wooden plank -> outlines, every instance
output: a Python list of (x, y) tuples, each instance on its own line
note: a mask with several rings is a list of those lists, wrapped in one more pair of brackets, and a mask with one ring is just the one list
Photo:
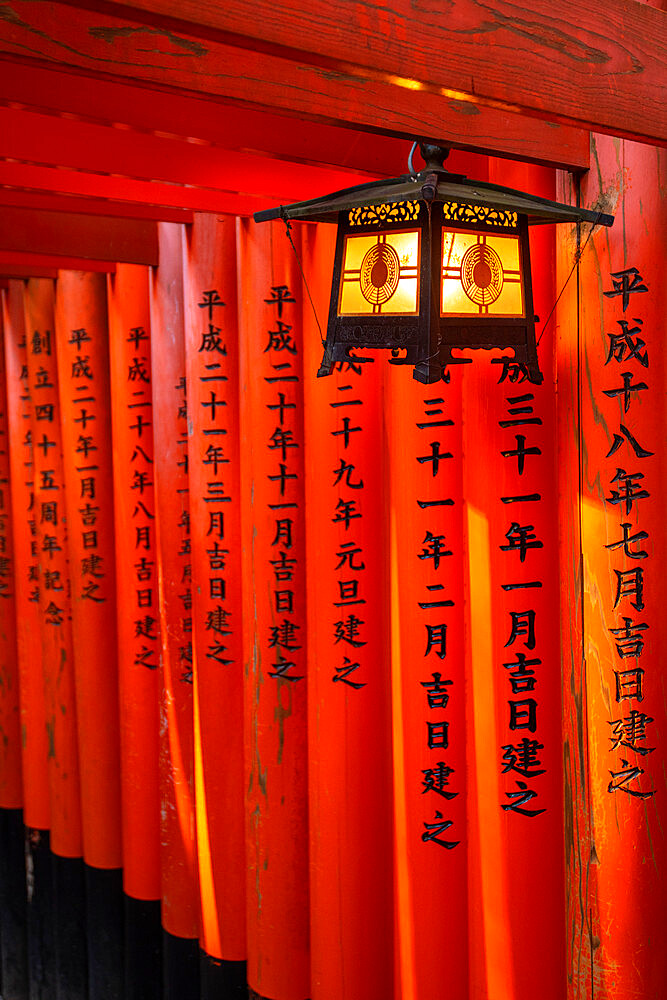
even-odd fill
[(87, 75), (84, 83), (78, 73), (19, 62), (0, 62), (0, 102), (20, 102), (26, 109), (63, 112), (100, 124), (122, 123), (133, 128), (173, 137), (197, 137), (228, 149), (252, 151), (302, 163), (359, 169), (389, 176), (405, 172), (406, 146), (404, 140), (382, 135), (365, 133), (312, 121), (299, 121), (277, 114), (224, 103), (210, 95), (190, 95), (170, 93), (141, 86), (129, 79), (123, 81), (102, 79)]
[(354, 171), (317, 168), (255, 155), (224, 150), (208, 144), (201, 144), (82, 122), (9, 108), (0, 108), (0, 153), (3, 157), (139, 178), (234, 191), (249, 191), (277, 202), (315, 197), (324, 193), (371, 179), (371, 174)]
[[(316, 121), (409, 138), (420, 135), (457, 147), (574, 169), (585, 169), (588, 165), (588, 136), (579, 130), (550, 123), (529, 122), (506, 108), (487, 107), (457, 98), (457, 94), (391, 75), (402, 63), (396, 62), (389, 74), (346, 65), (309, 65), (307, 60), (242, 49), (213, 38), (203, 42), (166, 26), (154, 28), (105, 13), (102, 26), (99, 15), (79, 10), (75, 19), (62, 3), (39, 4), (32, 0), (14, 0), (12, 19), (0, 19), (0, 51), (12, 60), (30, 57), (100, 75), (125, 78), (174, 91), (198, 93), (280, 112), (294, 119)], [(152, 40), (147, 55), (146, 35)]]
[(538, 117), (663, 144), (667, 135), (667, 37), (664, 12), (632, 0), (595, 0), (575, 8), (568, 0), (499, 0), (490, 7), (472, 0), (452, 0), (442, 18), (409, 0), (392, 0), (388, 3), (351, 3), (347, 0), (287, 0), (278, 5), (271, 0), (231, 0), (222, 5), (215, 0), (133, 0), (131, 5), (111, 0), (67, 0), (74, 6), (139, 18), (157, 28), (190, 32), (203, 40), (222, 39), (258, 52), (279, 53), (328, 71), (347, 70), (367, 85), (379, 78), (387, 80), (397, 89), (429, 90), (459, 97), (475, 106), (502, 106)]
[(26, 279), (30, 277), (36, 277), (56, 279), (58, 275), (57, 268), (33, 267), (17, 265), (7, 265), (5, 266), (0, 266), (0, 273), (4, 279)]
[(275, 206), (275, 200), (268, 198), (257, 198), (253, 195), (226, 191), (218, 191), (176, 184), (163, 184), (152, 181), (138, 180), (76, 170), (68, 170), (16, 162), (0, 161), (0, 184), (21, 187), (28, 190), (54, 194), (58, 193), (150, 205), (158, 207), (181, 207), (192, 211), (211, 212), (248, 216), (259, 210)]
[[(116, 268), (115, 262), (87, 260), (76, 256), (45, 254), (34, 252), (13, 252), (0, 249), (0, 273), (12, 273), (17, 268), (32, 268), (52, 270), (65, 269), (98, 271), (113, 273)], [(29, 275), (33, 277), (52, 277), (49, 275)]]
[(39, 192), (0, 188), (0, 206), (23, 208), (109, 217), (174, 222), (188, 224), (193, 221), (193, 212), (178, 208), (168, 208), (123, 201), (113, 201), (91, 198), (66, 197), (60, 194), (50, 194)]
[(82, 215), (4, 208), (0, 210), (0, 249), (15, 252), (39, 253), (49, 255), (77, 256), (89, 259), (145, 264), (158, 264), (158, 253), (156, 224), (139, 220), (107, 219)]

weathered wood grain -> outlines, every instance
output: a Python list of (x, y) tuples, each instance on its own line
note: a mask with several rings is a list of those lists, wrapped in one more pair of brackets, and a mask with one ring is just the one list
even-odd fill
[[(77, 9), (75, 16), (64, 3), (39, 3), (34, 0), (7, 0), (0, 7), (0, 57), (36, 59), (107, 77), (127, 78), (146, 85), (237, 102), (257, 108), (272, 109), (299, 121), (316, 121), (411, 138), (418, 135), (458, 147), (577, 169), (588, 167), (588, 137), (582, 131), (556, 124), (525, 119), (509, 110), (461, 100), (437, 87), (391, 74), (406, 71), (399, 57), (389, 72), (350, 65), (314, 65), (303, 59), (227, 44), (217, 36), (203, 41), (195, 34), (200, 29), (189, 25), (190, 35), (157, 20), (158, 27), (127, 18), (125, 11), (116, 16)], [(351, 24), (347, 12), (355, 9), (347, 5), (342, 24)], [(295, 133), (303, 130), (303, 125), (292, 122)]]
[(76, 6), (138, 18), (137, 10), (147, 19), (175, 19), (167, 26), (182, 29), (186, 23), (199, 38), (224, 37), (231, 43), (259, 51), (281, 53), (327, 71), (345, 69), (367, 82), (383, 78), (398, 88), (405, 85), (462, 93), (479, 104), (493, 106), (498, 102), (553, 121), (574, 123), (620, 135), (664, 143), (667, 136), (667, 38), (665, 13), (632, 0), (592, 0), (584, 5), (574, 5), (566, 0), (454, 0), (432, 4), (425, 0), (390, 0), (384, 3), (343, 0), (285, 0), (278, 4), (270, 0), (228, 0), (223, 5), (215, 0), (135, 0), (130, 4), (107, 0), (70, 0)]
[(156, 223), (145, 221), (95, 217), (57, 212), (45, 212), (15, 208), (1, 208), (0, 213), (0, 249), (9, 251), (73, 257), (114, 262), (118, 261), (143, 264), (158, 264)]

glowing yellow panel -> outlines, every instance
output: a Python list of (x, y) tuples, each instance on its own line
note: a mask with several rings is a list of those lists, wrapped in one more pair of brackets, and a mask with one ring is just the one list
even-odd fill
[(504, 236), (481, 233), (444, 230), (442, 244), (441, 316), (477, 316), (520, 317), (524, 315), (523, 281), (521, 272), (519, 238), (514, 236)]
[(338, 315), (416, 315), (419, 311), (419, 268), (420, 230), (395, 232), (383, 232), (362, 236), (346, 236), (340, 284)]

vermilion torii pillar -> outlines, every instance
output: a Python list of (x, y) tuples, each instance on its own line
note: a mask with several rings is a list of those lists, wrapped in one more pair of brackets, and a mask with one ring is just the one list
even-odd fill
[(70, 992), (71, 996), (83, 1000), (87, 993), (87, 970), (82, 833), (73, 640), (72, 629), (60, 410), (54, 322), (55, 293), (54, 282), (49, 279), (28, 279), (25, 296), (27, 353), (30, 393), (33, 404), (32, 436), (35, 514), (38, 551), (41, 626), (48, 753), (51, 818), (51, 845), (54, 867), (56, 964), (55, 975), (57, 988)]
[[(114, 491), (119, 675), (123, 880), (125, 899), (125, 985), (127, 1000), (158, 1000), (162, 997), (159, 748), (159, 711), (160, 689), (159, 656), (161, 634), (158, 606), (158, 584), (156, 556), (150, 343), (149, 270), (142, 265), (118, 264), (115, 274), (108, 279), (108, 317), (110, 341), (110, 369), (114, 470)], [(144, 372), (150, 381), (130, 378), (131, 371)]]
[[(154, 456), (156, 550), (159, 579), (159, 613), (162, 630), (160, 658), (162, 679), (160, 771), (161, 775), (162, 851), (162, 919), (164, 931), (166, 997), (170, 1000), (185, 1000), (199, 996), (199, 915), (194, 810), (193, 685), (193, 634), (190, 519), (188, 476), (188, 438), (183, 305), (183, 226), (171, 223), (159, 223), (160, 264), (151, 274), (151, 342)], [(141, 374), (131, 380), (141, 382)]]
[(245, 696), (247, 928), (248, 932), (248, 981), (252, 991), (271, 1000), (303, 1000), (310, 996), (306, 696), (308, 667), (306, 629), (304, 451), (300, 274), (281, 225), (239, 222), (239, 254), (241, 358), (241, 445)]
[(223, 997), (245, 987), (246, 958), (243, 715), (243, 687), (244, 663), (242, 637), (239, 441), (239, 362), (235, 220), (231, 217), (198, 216), (186, 232), (184, 267), (186, 355), (189, 433), (188, 447), (192, 559), (195, 709), (195, 779), (198, 859), (201, 909), (201, 946), (206, 955), (203, 990)]
[[(13, 535), (13, 507), (11, 498), (7, 374), (3, 334), (5, 306), (0, 312), (0, 674), (2, 681), (0, 692), (0, 730), (2, 734), (0, 745), (0, 834), (2, 840), (2, 857), (1, 861), (3, 906), (0, 916), (0, 943), (2, 954), (2, 986), (4, 993), (19, 995), (28, 988), (28, 979), (25, 931), (26, 913), (24, 835), (22, 809), (22, 760), (20, 723), (16, 604), (16, 572)], [(2, 292), (3, 303), (7, 292)]]
[(65, 485), (65, 507), (71, 588), (84, 854), (86, 881), (89, 991), (91, 999), (122, 996), (122, 877), (118, 686), (118, 650), (116, 636), (115, 543), (114, 526), (108, 338), (105, 275), (79, 271), (60, 271), (56, 286), (55, 338), (57, 351)]
[(39, 597), (39, 556), (35, 507), (32, 437), (32, 403), (28, 377), (23, 281), (11, 281), (3, 303), (10, 461), (10, 481), (13, 512), (18, 658), (21, 716), (23, 788), (23, 822), (26, 828), (25, 846), (26, 858), (33, 872), (32, 892), (28, 904), (27, 920), (30, 988), (36, 992), (55, 988), (52, 912), (52, 873), (49, 843), (50, 813), (48, 766), (47, 761), (48, 745), (46, 724)]
[(388, 507), (382, 458), (387, 452), (382, 403), (384, 355), (373, 364), (344, 364), (330, 378), (316, 379), (323, 349), (313, 307), (321, 319), (328, 315), (335, 232), (332, 226), (307, 226), (302, 231), (303, 266), (314, 305), (303, 295), (304, 350), (307, 560), (313, 571), (308, 578), (309, 794), (311, 874), (311, 997), (315, 1000), (349, 1000), (392, 995), (394, 974), (392, 757), (388, 531)]

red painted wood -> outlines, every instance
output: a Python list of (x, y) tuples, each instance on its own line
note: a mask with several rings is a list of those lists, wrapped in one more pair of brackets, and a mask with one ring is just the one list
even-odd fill
[[(77, 729), (69, 570), (67, 558), (67, 539), (57, 366), (56, 359), (54, 316), (55, 297), (54, 282), (48, 279), (28, 279), (25, 296), (27, 349), (30, 393), (33, 401), (32, 422), (34, 494), (40, 589), (40, 615), (48, 753), (51, 818), (51, 850), (65, 857), (81, 857), (83, 848), (82, 837)], [(49, 419), (53, 407), (53, 422)]]
[[(173, 18), (114, 8), (114, 14), (87, 13), (78, 5), (76, 19), (60, 4), (38, 5), (32, 0), (16, 0), (15, 18), (0, 23), (4, 51), (23, 60), (27, 52), (45, 61), (61, 63), (66, 47), (66, 63), (88, 72), (117, 76), (188, 93), (202, 93), (265, 110), (271, 109), (299, 120), (307, 119), (371, 131), (379, 129), (406, 138), (418, 134), (466, 148), (584, 169), (588, 164), (588, 142), (585, 132), (536, 120), (528, 124), (518, 115), (466, 99), (472, 89), (469, 75), (453, 84), (408, 70), (412, 25), (378, 45), (370, 23), (360, 24), (354, 9), (339, 2), (333, 15), (336, 56), (326, 59), (316, 21), (321, 9), (307, 13), (320, 58), (303, 46), (275, 54), (275, 45), (257, 46), (256, 39), (245, 38), (238, 47), (225, 34), (178, 22), (184, 8)], [(432, 35), (447, 28), (419, 15), (419, 32), (428, 32), (425, 51), (429, 53), (429, 71), (439, 60), (431, 57), (438, 43)], [(263, 26), (249, 30), (250, 35), (276, 26), (274, 10), (261, 15)], [(303, 16), (294, 2), (282, 10), (278, 20)], [(463, 32), (453, 45), (469, 54), (470, 38)], [(299, 23), (288, 45), (293, 46), (304, 36), (304, 25)], [(213, 15), (223, 20), (238, 13), (238, 4), (233, 9)], [(364, 58), (354, 64), (356, 46), (361, 38)], [(213, 10), (209, 4), (197, 10), (199, 21)], [(152, 37), (151, 55), (146, 56), (146, 33)], [(475, 60), (484, 59), (484, 38), (476, 55)], [(348, 33), (341, 31), (341, 25), (356, 24)], [(245, 27), (255, 20), (254, 9)], [(511, 38), (508, 51), (516, 49)]]
[(69, 214), (63, 218), (63, 213), (11, 208), (3, 208), (1, 214), (0, 249), (14, 253), (36, 253), (55, 256), (80, 256), (84, 258), (150, 264), (157, 264), (157, 243), (155, 223), (129, 219), (97, 218), (83, 215)]
[[(553, 326), (548, 328), (540, 342), (539, 355), (545, 382), (540, 386), (502, 376), (502, 365), (492, 363), (485, 352), (472, 352), (473, 363), (464, 369), (464, 484), (469, 553), (470, 633), (470, 716), (474, 721), (470, 755), (475, 775), (468, 802), (474, 860), (471, 869), (471, 994), (492, 998), (502, 992), (513, 1000), (528, 1000), (537, 994), (557, 1000), (563, 996), (565, 939), (561, 910), (564, 893), (563, 805), (561, 684), (558, 653), (559, 633), (558, 517), (552, 357)], [(544, 320), (557, 297), (553, 281), (554, 233), (552, 226), (531, 232), (531, 255), (536, 313)], [(490, 165), (489, 179), (548, 197), (554, 196), (554, 177), (529, 167), (508, 170)], [(522, 942), (531, 933), (543, 943), (531, 962), (523, 961)], [(525, 455), (522, 473), (516, 456), (502, 454), (520, 446), (517, 435), (524, 435), (526, 448), (539, 448), (540, 453)], [(532, 673), (525, 679), (512, 677), (523, 657)], [(525, 528), (528, 549), (508, 548), (521, 540)], [(521, 756), (523, 751), (535, 752), (527, 763)], [(515, 633), (513, 614), (522, 630)], [(541, 584), (523, 589), (516, 584)], [(515, 496), (540, 498), (507, 500)]]
[[(662, 612), (661, 562), (666, 540), (662, 509), (664, 414), (662, 396), (665, 373), (658, 331), (665, 315), (665, 297), (659, 262), (667, 220), (658, 192), (664, 183), (664, 165), (656, 150), (596, 137), (593, 151), (598, 170), (581, 185), (584, 205), (596, 204), (601, 196), (617, 215), (613, 229), (592, 235), (580, 264), (578, 314), (568, 302), (559, 322), (579, 326), (582, 457), (581, 486), (585, 726), (578, 739), (589, 757), (590, 840), (584, 841), (580, 865), (573, 872), (579, 905), (587, 907), (588, 922), (580, 919), (571, 932), (572, 967), (570, 996), (579, 998), (588, 985), (603, 1000), (620, 1000), (631, 995), (643, 1000), (660, 994), (665, 962), (652, 942), (666, 919), (661, 859), (665, 856), (661, 734), (665, 725), (665, 689), (661, 655), (665, 640), (665, 624)], [(617, 295), (611, 274), (636, 266), (646, 292)], [(630, 623), (649, 627), (635, 632), (645, 646), (625, 643), (625, 633), (609, 632)], [(625, 332), (645, 342), (635, 354), (609, 338)], [(648, 494), (626, 501), (626, 476), (644, 476), (631, 481)], [(634, 386), (627, 395), (606, 396), (625, 382)], [(636, 451), (623, 428), (652, 456)], [(626, 532), (640, 537), (618, 547)], [(632, 733), (633, 722), (646, 728)], [(635, 590), (641, 580), (644, 593)], [(642, 691), (635, 684), (641, 675)]]
[[(3, 272), (5, 283), (10, 279), (21, 279), (31, 277), (38, 277), (55, 279), (58, 273), (57, 269), (30, 267), (14, 266), (3, 268)], [(7, 283), (6, 287), (9, 287)]]
[[(4, 158), (18, 159), (139, 178), (202, 186), (219, 190), (253, 192), (254, 196), (287, 201), (311, 197), (371, 179), (368, 172), (318, 167), (257, 156), (251, 153), (230, 151), (210, 144), (194, 143), (133, 130), (108, 128), (95, 124), (10, 108), (0, 108), (0, 155)], [(131, 235), (139, 249), (155, 227), (137, 221), (127, 225), (128, 241)], [(118, 241), (115, 227), (111, 220), (105, 224)], [(153, 258), (130, 261), (137, 263), (156, 263)], [(123, 242), (114, 247), (117, 253), (124, 249)]]
[[(308, 854), (307, 841), (307, 639), (305, 595), (305, 527), (302, 345), (300, 275), (281, 223), (256, 227), (255, 223), (239, 223), (239, 299), (241, 354), (241, 472), (245, 686), (246, 848), (248, 963), (248, 984), (262, 996), (278, 1000), (303, 1000), (310, 996)], [(284, 436), (275, 404), (279, 392), (293, 408), (284, 410)], [(284, 551), (289, 562), (290, 581), (274, 564)]]
[[(462, 512), (461, 419), (461, 369), (454, 369), (450, 384), (421, 385), (413, 379), (409, 368), (387, 366), (386, 416), (389, 446), (392, 661), (393, 748), (396, 845), (396, 912), (398, 943), (397, 995), (416, 1000), (439, 994), (444, 972), (452, 997), (468, 995), (468, 892), (470, 839), (466, 803), (466, 666), (464, 656), (464, 563)], [(419, 505), (452, 500), (430, 507)], [(451, 421), (453, 425), (439, 426), (440, 421)], [(436, 684), (433, 694), (425, 685)], [(453, 600), (453, 606), (436, 606)]]
[(122, 863), (118, 695), (118, 648), (116, 638), (116, 584), (106, 283), (104, 275), (61, 270), (56, 286), (55, 336), (58, 366), (69, 563), (70, 571), (83, 829), (84, 859), (95, 868), (120, 868)]
[[(102, 173), (89, 173), (79, 170), (69, 170), (4, 161), (0, 163), (0, 183), (48, 193), (58, 193), (75, 196), (84, 196), (98, 199), (159, 206), (178, 207), (199, 211), (222, 212), (246, 215), (275, 205), (275, 200), (267, 198), (259, 199), (250, 194), (240, 194), (229, 191), (219, 191), (182, 185), (130, 179), (126, 177), (109, 176)], [(97, 262), (59, 262), (58, 266), (67, 266), (73, 269), (113, 270), (113, 265), (109, 263), (101, 265)], [(15, 255), (10, 255), (13, 264)], [(27, 253), (22, 258), (30, 258)]]
[(185, 224), (192, 223), (192, 213), (181, 209), (161, 208), (124, 202), (112, 202), (89, 198), (67, 197), (40, 193), (0, 189), (0, 206), (12, 207), (33, 210), (63, 212), (105, 217), (178, 222)]
[[(191, 522), (195, 705), (195, 776), (198, 860), (201, 907), (201, 947), (213, 958), (236, 961), (246, 959), (244, 794), (243, 685), (239, 449), (239, 364), (235, 219), (197, 215), (184, 243), (185, 329), (189, 425), (189, 481)], [(210, 485), (222, 483), (220, 495)]]
[[(407, 0), (394, 0), (390, 8), (318, 0), (305, 10), (300, 0), (291, 0), (277, 8), (267, 0), (254, 5), (251, 17), (245, 0), (234, 0), (221, 8), (215, 1), (135, 0), (130, 4), (113, 0), (73, 0), (73, 6), (137, 17), (140, 9), (148, 23), (192, 32), (202, 39), (221, 38), (259, 52), (279, 52), (331, 71), (353, 68), (363, 81), (382, 75), (397, 83), (397, 70), (408, 87), (415, 82), (445, 91), (461, 92), (474, 98), (476, 105), (510, 104), (538, 117), (662, 141), (667, 131), (663, 12), (626, 0), (596, 1), (576, 11), (564, 0), (519, 5), (506, 3), (491, 12), (470, 0), (458, 0), (445, 19), (426, 15)], [(618, 76), (623, 75), (625, 88), (617, 88)]]
[(160, 633), (154, 520), (152, 406), (150, 384), (129, 377), (130, 370), (150, 370), (149, 270), (137, 265), (120, 264), (108, 281), (108, 308), (112, 428), (114, 457), (114, 497), (117, 575), (117, 625), (118, 635), (123, 863), (124, 891), (133, 898), (153, 901), (161, 898), (160, 861), (159, 718), (160, 681), (159, 670)]
[(10, 457), (10, 480), (14, 525), (14, 541), (18, 658), (21, 720), (24, 824), (28, 827), (48, 830), (50, 822), (49, 786), (47, 768), (47, 741), (40, 627), (37, 524), (34, 494), (32, 436), (32, 411), (27, 364), (23, 282), (13, 281), (3, 299), (4, 345), (7, 370), (8, 414)]
[(389, 136), (364, 134), (312, 121), (297, 124), (293, 118), (224, 103), (210, 95), (184, 95), (142, 87), (129, 81), (98, 79), (86, 74), (84, 79), (70, 67), (59, 69), (13, 61), (0, 64), (0, 95), (3, 103), (17, 102), (36, 111), (49, 109), (78, 115), (89, 121), (107, 125), (120, 122), (128, 126), (173, 137), (197, 137), (228, 149), (251, 150), (279, 158), (362, 170), (390, 176), (401, 173), (405, 170), (404, 141)]
[[(322, 358), (322, 344), (310, 301), (304, 293), (303, 310), (304, 336), (305, 444), (307, 451), (306, 503), (307, 563), (318, 569), (310, 575), (308, 590), (309, 736), (309, 801), (311, 877), (311, 997), (315, 1000), (362, 1000), (372, 996), (391, 997), (394, 989), (393, 848), (393, 791), (392, 787), (388, 514), (382, 398), (384, 364), (347, 367), (326, 380), (315, 377)], [(336, 228), (308, 226), (302, 229), (302, 261), (320, 323), (328, 314)], [(342, 519), (346, 503), (351, 503), (349, 523)]]
[[(98, 271), (105, 273), (113, 273), (115, 269), (115, 262), (86, 260), (79, 257), (64, 256), (44, 254), (32, 251), (26, 252), (0, 251), (0, 270), (5, 266), (10, 268), (21, 267), (45, 269), (49, 271), (63, 269)], [(29, 275), (36, 277), (41, 275)]]
[[(563, 685), (564, 803), (565, 812), (566, 932), (567, 936), (566, 965), (568, 1000), (587, 1000), (591, 995), (591, 975), (593, 951), (596, 946), (594, 931), (598, 918), (590, 882), (595, 870), (595, 859), (591, 852), (590, 768), (587, 735), (588, 709), (586, 683), (586, 663), (583, 652), (583, 571), (581, 541), (581, 506), (580, 483), (581, 425), (579, 417), (581, 402), (578, 307), (578, 283), (575, 276), (566, 286), (566, 281), (572, 269), (577, 248), (576, 229), (557, 229), (556, 277), (558, 286), (563, 292), (556, 314), (556, 348), (560, 529), (561, 613), (561, 658)], [(557, 177), (557, 197), (568, 204), (576, 203), (576, 180), (567, 174)]]
[(160, 774), (162, 823), (162, 925), (170, 934), (184, 938), (198, 938), (199, 904), (197, 881), (194, 802), (193, 683), (193, 634), (190, 520), (188, 484), (188, 432), (185, 369), (182, 241), (184, 231), (179, 225), (159, 223), (160, 265), (151, 275), (151, 351), (153, 418), (156, 550), (159, 585), (159, 612), (162, 629), (161, 666)]
[[(17, 639), (17, 611), (15, 577), (18, 573), (15, 561), (13, 537), (14, 525), (10, 481), (9, 425), (8, 416), (8, 372), (5, 359), (4, 334), (5, 292), (0, 320), (3, 342), (0, 346), (0, 610), (0, 731), (0, 808), (17, 809), (22, 807), (22, 763), (20, 723), (18, 654)], [(16, 518), (21, 519), (20, 507)]]

